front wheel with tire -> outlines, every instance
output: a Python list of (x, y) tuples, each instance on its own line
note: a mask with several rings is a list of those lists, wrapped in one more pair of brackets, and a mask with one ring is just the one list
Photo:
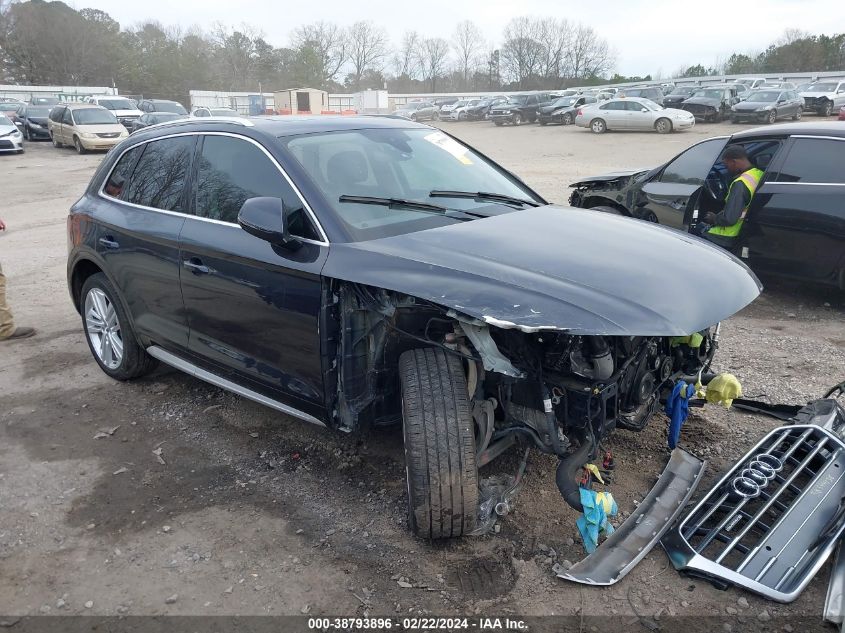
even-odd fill
[(571, 125), (573, 122), (572, 114), (568, 113), (563, 116), (563, 117), (562, 121), (563, 125)]
[(828, 117), (832, 115), (833, 109), (833, 103), (830, 101), (826, 101), (823, 107), (821, 108), (820, 113), (823, 116)]
[(112, 284), (103, 273), (96, 273), (88, 278), (82, 288), (80, 295), (80, 305), (84, 330), (91, 353), (103, 371), (112, 378), (119, 380), (126, 380), (142, 376), (153, 369), (157, 363), (137, 342), (133, 328)]
[(602, 134), (607, 131), (607, 127), (606, 122), (602, 119), (598, 118), (593, 120), (590, 124), (590, 128), (592, 132), (598, 134)]
[(463, 364), (460, 358), (438, 347), (408, 350), (400, 356), (399, 366), (410, 527), (417, 536), (430, 539), (451, 538), (466, 535), (475, 528), (478, 502), (478, 481), (474, 427)]
[(521, 125), (522, 121), (522, 115), (519, 113), (515, 113), (512, 117), (512, 124), (516, 126), (517, 126)]
[(661, 134), (667, 134), (672, 132), (672, 124), (670, 120), (666, 118), (661, 118), (656, 121), (655, 126), (656, 131)]
[(773, 109), (769, 113), (767, 119), (768, 124), (774, 124), (777, 120), (777, 111)]
[(82, 144), (79, 138), (75, 136), (73, 140), (75, 149), (76, 149), (77, 153), (81, 155), (86, 153), (86, 150)]
[(803, 109), (799, 107), (795, 115), (793, 115), (792, 119), (796, 121), (800, 120), (802, 117)]

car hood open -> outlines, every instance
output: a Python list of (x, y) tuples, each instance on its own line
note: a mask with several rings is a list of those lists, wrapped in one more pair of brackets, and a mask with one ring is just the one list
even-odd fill
[(332, 244), (323, 272), (326, 276), (400, 292), (444, 306), (502, 328), (514, 328), (526, 331), (561, 330), (583, 335), (687, 335), (724, 320), (754, 300), (762, 289), (758, 280), (744, 264), (725, 251), (691, 235), (645, 222), (588, 210), (550, 205), (398, 236), (363, 242)]

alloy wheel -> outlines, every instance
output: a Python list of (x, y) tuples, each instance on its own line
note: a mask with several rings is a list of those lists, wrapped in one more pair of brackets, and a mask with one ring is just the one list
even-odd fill
[(94, 287), (86, 295), (84, 306), (85, 314), (86, 332), (92, 348), (101, 362), (109, 369), (113, 370), (119, 367), (123, 359), (123, 343), (121, 329), (116, 310), (108, 296), (99, 288)]

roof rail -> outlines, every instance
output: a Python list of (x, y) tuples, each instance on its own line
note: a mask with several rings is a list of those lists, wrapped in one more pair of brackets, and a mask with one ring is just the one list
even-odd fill
[(150, 125), (141, 129), (159, 128), (181, 124), (214, 123), (229, 123), (246, 127), (254, 127), (255, 124), (249, 119), (237, 117), (187, 117)]

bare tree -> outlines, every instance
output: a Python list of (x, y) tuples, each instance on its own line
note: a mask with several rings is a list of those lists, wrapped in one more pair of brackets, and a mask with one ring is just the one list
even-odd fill
[(538, 22), (525, 16), (512, 19), (506, 26), (503, 33), (504, 43), (501, 49), (501, 61), (502, 69), (507, 78), (518, 84), (519, 88), (525, 88), (531, 79), (537, 77), (540, 71), (543, 54), (543, 47), (539, 40)]
[(458, 23), (453, 38), (453, 46), (457, 59), (457, 69), (461, 76), (464, 90), (469, 87), (470, 80), (478, 64), (478, 57), (485, 44), (481, 31), (472, 21), (467, 20)]
[(306, 65), (307, 76), (321, 83), (321, 87), (333, 82), (347, 58), (345, 35), (342, 29), (335, 24), (321, 21), (298, 27), (293, 33), (292, 42), (295, 52), (299, 54), (302, 63)]
[(448, 41), (442, 38), (430, 38), (422, 41), (419, 50), (419, 63), (423, 78), (430, 83), (430, 88), (431, 92), (435, 92), (437, 79), (443, 76), (446, 72), (448, 63), (449, 45)]
[(536, 38), (543, 48), (538, 71), (544, 79), (544, 83), (546, 87), (554, 86), (559, 88), (565, 75), (565, 65), (566, 53), (572, 45), (573, 33), (574, 29), (566, 19), (543, 18), (536, 21), (534, 28), (536, 33)]
[(575, 79), (584, 79), (600, 75), (612, 70), (615, 63), (614, 56), (609, 47), (607, 41), (599, 37), (591, 27), (579, 24), (573, 31), (572, 43), (569, 49), (566, 61), (568, 76)]
[(420, 35), (415, 31), (406, 31), (403, 36), (401, 45), (394, 55), (394, 60), (393, 64), (397, 77), (405, 77), (409, 79), (415, 79), (419, 73), (420, 67), (419, 63), (420, 59), (419, 51), (421, 40)]
[(243, 90), (250, 86), (258, 56), (256, 48), (256, 42), (261, 39), (261, 34), (248, 25), (242, 25), (238, 30), (231, 30), (219, 22), (214, 28), (211, 35), (217, 58), (228, 76), (228, 84), (230, 90)]
[(375, 25), (370, 21), (360, 21), (355, 23), (349, 28), (347, 42), (350, 61), (353, 67), (353, 85), (356, 90), (360, 89), (362, 76), (368, 71), (381, 72), (388, 51), (388, 36), (384, 29)]

